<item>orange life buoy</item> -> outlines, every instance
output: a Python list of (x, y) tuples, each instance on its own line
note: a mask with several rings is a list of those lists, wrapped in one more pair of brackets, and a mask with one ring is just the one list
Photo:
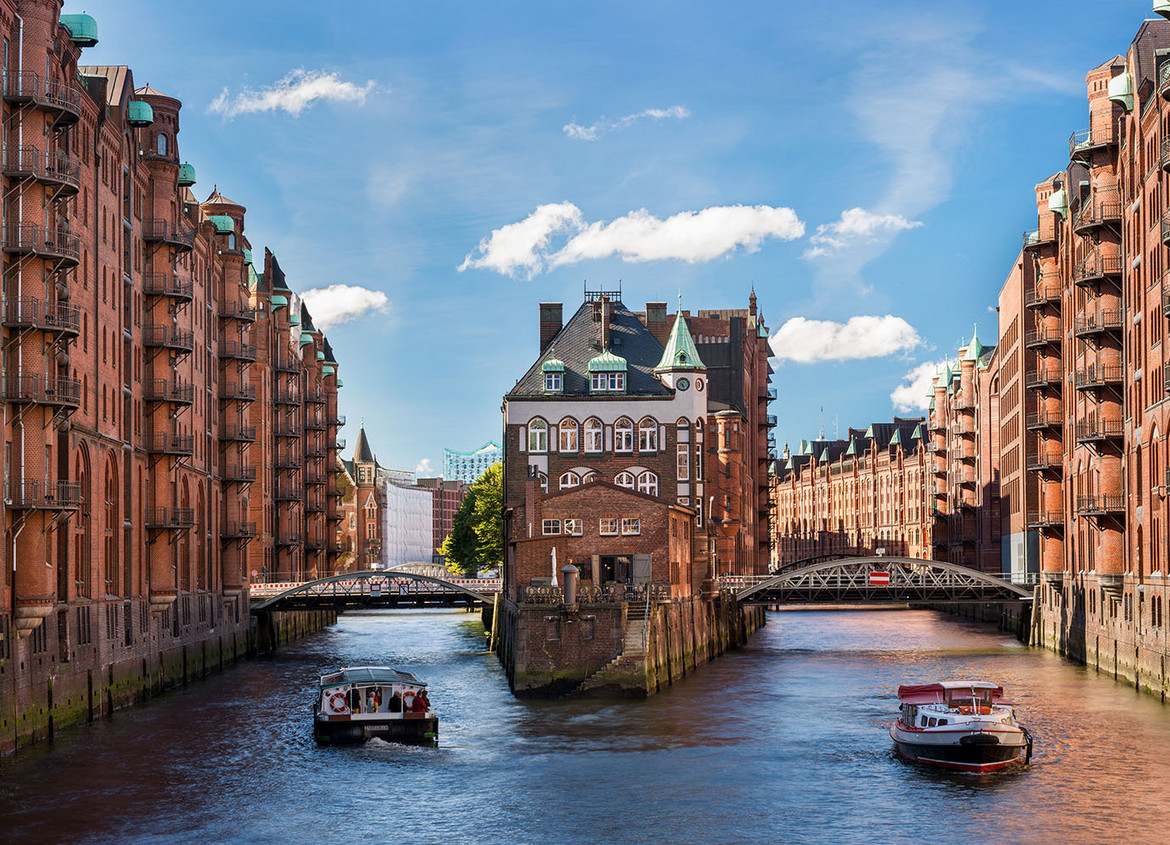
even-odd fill
[(341, 692), (334, 692), (329, 697), (328, 703), (331, 711), (335, 713), (342, 714), (348, 712), (348, 703), (345, 694)]
[(410, 691), (406, 691), (402, 697), (403, 709), (405, 713), (411, 711), (414, 702), (415, 694)]

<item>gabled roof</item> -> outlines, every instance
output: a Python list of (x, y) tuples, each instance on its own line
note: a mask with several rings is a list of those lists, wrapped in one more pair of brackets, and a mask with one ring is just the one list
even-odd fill
[[(622, 394), (614, 394), (613, 398), (626, 398), (632, 396), (670, 396), (674, 394), (653, 372), (662, 357), (663, 348), (636, 315), (628, 310), (620, 301), (612, 301), (609, 322), (610, 350), (601, 348), (600, 322), (594, 320), (593, 303), (585, 301), (551, 340), (548, 346), (509, 392), (507, 398), (547, 396), (544, 389), (543, 364), (549, 360), (558, 359), (564, 364), (563, 396), (590, 396), (589, 362), (600, 357), (620, 358), (626, 361), (626, 391)], [(591, 395), (595, 400), (606, 397)], [(611, 352), (610, 356), (602, 356), (605, 351)]]
[(107, 78), (107, 101), (109, 105), (121, 106), (124, 95), (132, 92), (132, 74), (128, 66), (78, 66), (78, 73), (89, 76), (99, 76)]
[(135, 95), (142, 96), (150, 96), (161, 97), (169, 99), (177, 99), (169, 95), (155, 89), (147, 84), (147, 85), (134, 91)]
[(696, 348), (685, 318), (679, 313), (674, 322), (660, 361), (655, 368), (655, 372), (661, 372), (678, 369), (693, 370), (707, 370)]
[(313, 324), (311, 314), (303, 300), (301, 300), (301, 325), (303, 331), (316, 331), (316, 330)]
[(213, 191), (209, 197), (201, 204), (205, 206), (209, 205), (220, 206), (230, 206), (244, 208), (218, 191), (217, 186), (213, 186)]

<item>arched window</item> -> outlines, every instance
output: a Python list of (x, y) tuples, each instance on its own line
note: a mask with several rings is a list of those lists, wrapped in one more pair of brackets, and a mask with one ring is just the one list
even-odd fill
[(617, 420), (614, 426), (615, 440), (615, 452), (633, 452), (633, 424), (631, 420), (623, 416)]
[(121, 527), (121, 520), (119, 512), (118, 485), (116, 463), (112, 457), (106, 466), (104, 510), (104, 556), (106, 592), (111, 595), (120, 595), (119, 570), (120, 562), (118, 532)]
[(159, 156), (166, 156), (167, 154), (168, 141), (166, 133), (160, 133), (157, 137), (157, 151)]
[(642, 419), (639, 425), (639, 452), (656, 452), (658, 449), (658, 424), (653, 418), (647, 417)]
[(559, 429), (559, 451), (575, 453), (578, 451), (578, 427), (576, 421), (570, 418), (565, 418), (560, 422)]
[(595, 417), (591, 417), (584, 422), (584, 451), (587, 453), (599, 453), (603, 451), (603, 427), (601, 421)]
[(591, 471), (582, 476), (581, 483), (589, 483), (595, 481), (597, 478), (597, 474)]
[(547, 423), (543, 420), (538, 418), (531, 421), (528, 427), (529, 441), (529, 451), (540, 453), (547, 452), (548, 448), (548, 428)]
[(545, 473), (538, 473), (538, 478), (540, 487), (543, 493), (548, 493), (548, 475)]
[(236, 250), (236, 237), (234, 232), (228, 234), (228, 238), (227, 242), (229, 250)]
[(559, 480), (559, 485), (560, 489), (565, 489), (575, 487), (580, 485), (581, 479), (579, 475), (571, 470), (563, 474)]
[(638, 491), (646, 494), (658, 496), (658, 479), (657, 475), (649, 471), (644, 471), (638, 477), (638, 482), (637, 487)]
[(615, 484), (621, 487), (631, 489), (635, 489), (635, 478), (633, 474), (629, 472), (623, 471), (618, 474), (615, 479)]

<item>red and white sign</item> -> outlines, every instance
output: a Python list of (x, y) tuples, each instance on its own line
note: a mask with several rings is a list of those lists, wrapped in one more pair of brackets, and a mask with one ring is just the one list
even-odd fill
[(869, 575), (869, 586), (889, 586), (890, 582), (890, 573), (887, 571), (871, 571)]

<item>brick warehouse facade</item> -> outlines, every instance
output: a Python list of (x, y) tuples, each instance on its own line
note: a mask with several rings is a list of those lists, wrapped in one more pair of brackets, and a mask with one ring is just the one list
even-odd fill
[[(503, 654), (514, 689), (521, 691), (578, 688), (606, 661), (636, 655), (635, 680), (617, 686), (647, 690), (646, 679), (656, 671), (630, 634), (655, 623), (622, 616), (626, 596), (641, 595), (650, 604), (677, 602), (689, 620), (707, 613), (715, 574), (767, 572), (770, 539), (767, 469), (772, 453), (767, 332), (752, 293), (749, 309), (668, 314), (665, 303), (648, 303), (643, 313), (628, 311), (619, 292), (587, 291), (584, 302), (565, 324), (560, 302), (540, 305), (540, 356), (504, 400), (505, 614), (508, 642)], [(543, 604), (561, 595), (543, 586), (556, 577), (556, 567), (571, 563), (578, 568), (582, 594), (590, 597), (592, 613), (557, 647), (553, 682), (533, 663), (554, 652), (534, 644), (545, 635), (538, 619)], [(598, 625), (599, 612), (611, 622)]]
[(247, 588), (252, 578), (302, 580), (332, 571), (331, 524), (341, 518), (336, 498), (337, 366), (328, 343), (268, 252), (258, 274), (245, 233), (245, 209), (216, 191), (202, 204), (193, 195), (194, 169), (178, 157), (179, 101), (153, 88), (135, 88), (129, 68), (78, 66), (82, 49), (96, 42), (96, 23), (86, 15), (62, 15), (56, 0), (0, 1), (0, 32), (5, 33), (3, 277), (4, 575), (0, 583), (0, 752), (241, 656), (248, 644)]
[[(935, 380), (926, 443), (934, 480), (926, 495), (934, 520), (930, 556), (1039, 581), (1033, 624), (1033, 640), (1166, 697), (1170, 634), (1165, 616), (1170, 596), (1170, 375), (1165, 334), (1170, 314), (1170, 215), (1170, 22), (1147, 19), (1124, 54), (1112, 58), (1087, 73), (1088, 127), (1071, 135), (1067, 167), (1035, 186), (1037, 228), (1027, 233), (999, 293), (999, 338), (995, 350), (968, 349)], [(778, 489), (780, 514), (828, 494), (827, 480), (804, 491), (799, 503), (783, 499), (793, 493)], [(1170, 4), (1155, 2), (1155, 11), (1170, 17)]]

